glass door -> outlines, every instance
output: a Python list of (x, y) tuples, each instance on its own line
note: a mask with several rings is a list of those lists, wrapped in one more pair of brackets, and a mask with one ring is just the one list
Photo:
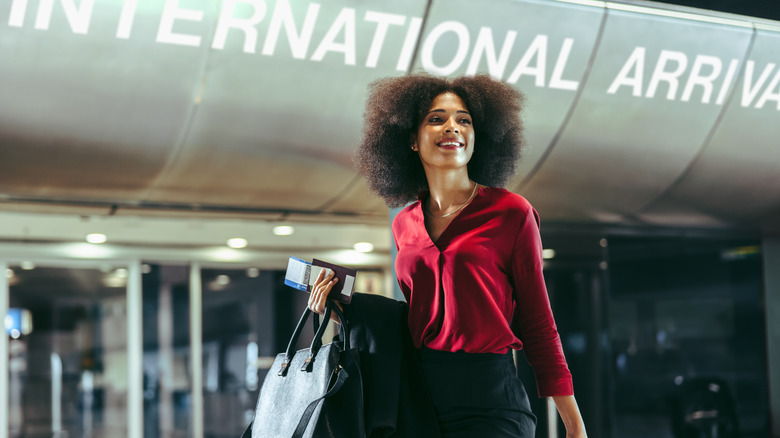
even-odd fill
[(26, 262), (17, 265), (11, 264), (5, 273), (9, 288), (9, 311), (6, 318), (6, 331), (9, 338), (8, 397), (8, 431), (10, 437), (111, 437), (127, 435), (128, 366), (127, 295), (128, 270), (126, 266), (107, 264), (91, 267), (45, 267)]

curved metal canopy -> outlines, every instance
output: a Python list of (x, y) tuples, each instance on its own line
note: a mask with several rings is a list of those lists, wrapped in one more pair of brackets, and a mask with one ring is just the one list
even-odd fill
[(362, 108), (368, 83), (378, 78), (423, 70), (447, 76), (484, 72), (508, 81), (526, 94), (527, 149), (519, 173), (509, 188), (527, 197), (548, 221), (754, 227), (769, 233), (780, 230), (780, 123), (780, 28), (773, 23), (646, 2), (612, 3), (589, 1), (496, 0), (308, 1), (276, 0), (228, 0), (210, 3), (197, 0), (118, 1), (70, 0), (45, 1), (11, 0), (0, 3), (0, 208), (48, 211), (62, 205), (85, 210), (99, 208), (121, 215), (218, 212), (233, 217), (244, 215), (374, 223), (387, 220), (387, 210), (351, 169), (351, 156), (360, 136)]

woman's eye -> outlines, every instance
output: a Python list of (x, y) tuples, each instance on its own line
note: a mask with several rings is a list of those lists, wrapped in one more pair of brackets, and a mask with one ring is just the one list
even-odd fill
[(461, 123), (466, 124), (470, 124), (472, 123), (470, 119), (463, 119), (462, 118)]
[(429, 122), (433, 123), (442, 121), (441, 120), (441, 118), (437, 116), (434, 116), (429, 118)]

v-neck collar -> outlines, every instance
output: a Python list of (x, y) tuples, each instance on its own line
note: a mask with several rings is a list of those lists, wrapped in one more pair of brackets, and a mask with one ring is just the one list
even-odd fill
[(419, 222), (429, 243), (435, 247), (440, 251), (440, 252), (447, 248), (443, 241), (444, 237), (449, 237), (449, 232), (455, 222), (463, 215), (467, 212), (482, 194), (483, 190), (490, 188), (483, 185), (483, 187), (477, 187), (477, 192), (471, 201), (456, 214), (441, 233), (435, 242), (431, 236), (425, 224), (425, 220), (423, 203), (430, 194), (426, 191), (421, 193), (418, 199), (416, 210)]

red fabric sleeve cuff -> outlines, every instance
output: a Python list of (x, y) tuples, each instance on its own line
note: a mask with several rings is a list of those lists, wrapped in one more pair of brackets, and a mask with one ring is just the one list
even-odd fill
[(563, 377), (559, 378), (545, 379), (543, 380), (537, 379), (537, 390), (540, 398), (552, 396), (569, 396), (574, 395), (573, 386), (573, 380), (569, 377)]

